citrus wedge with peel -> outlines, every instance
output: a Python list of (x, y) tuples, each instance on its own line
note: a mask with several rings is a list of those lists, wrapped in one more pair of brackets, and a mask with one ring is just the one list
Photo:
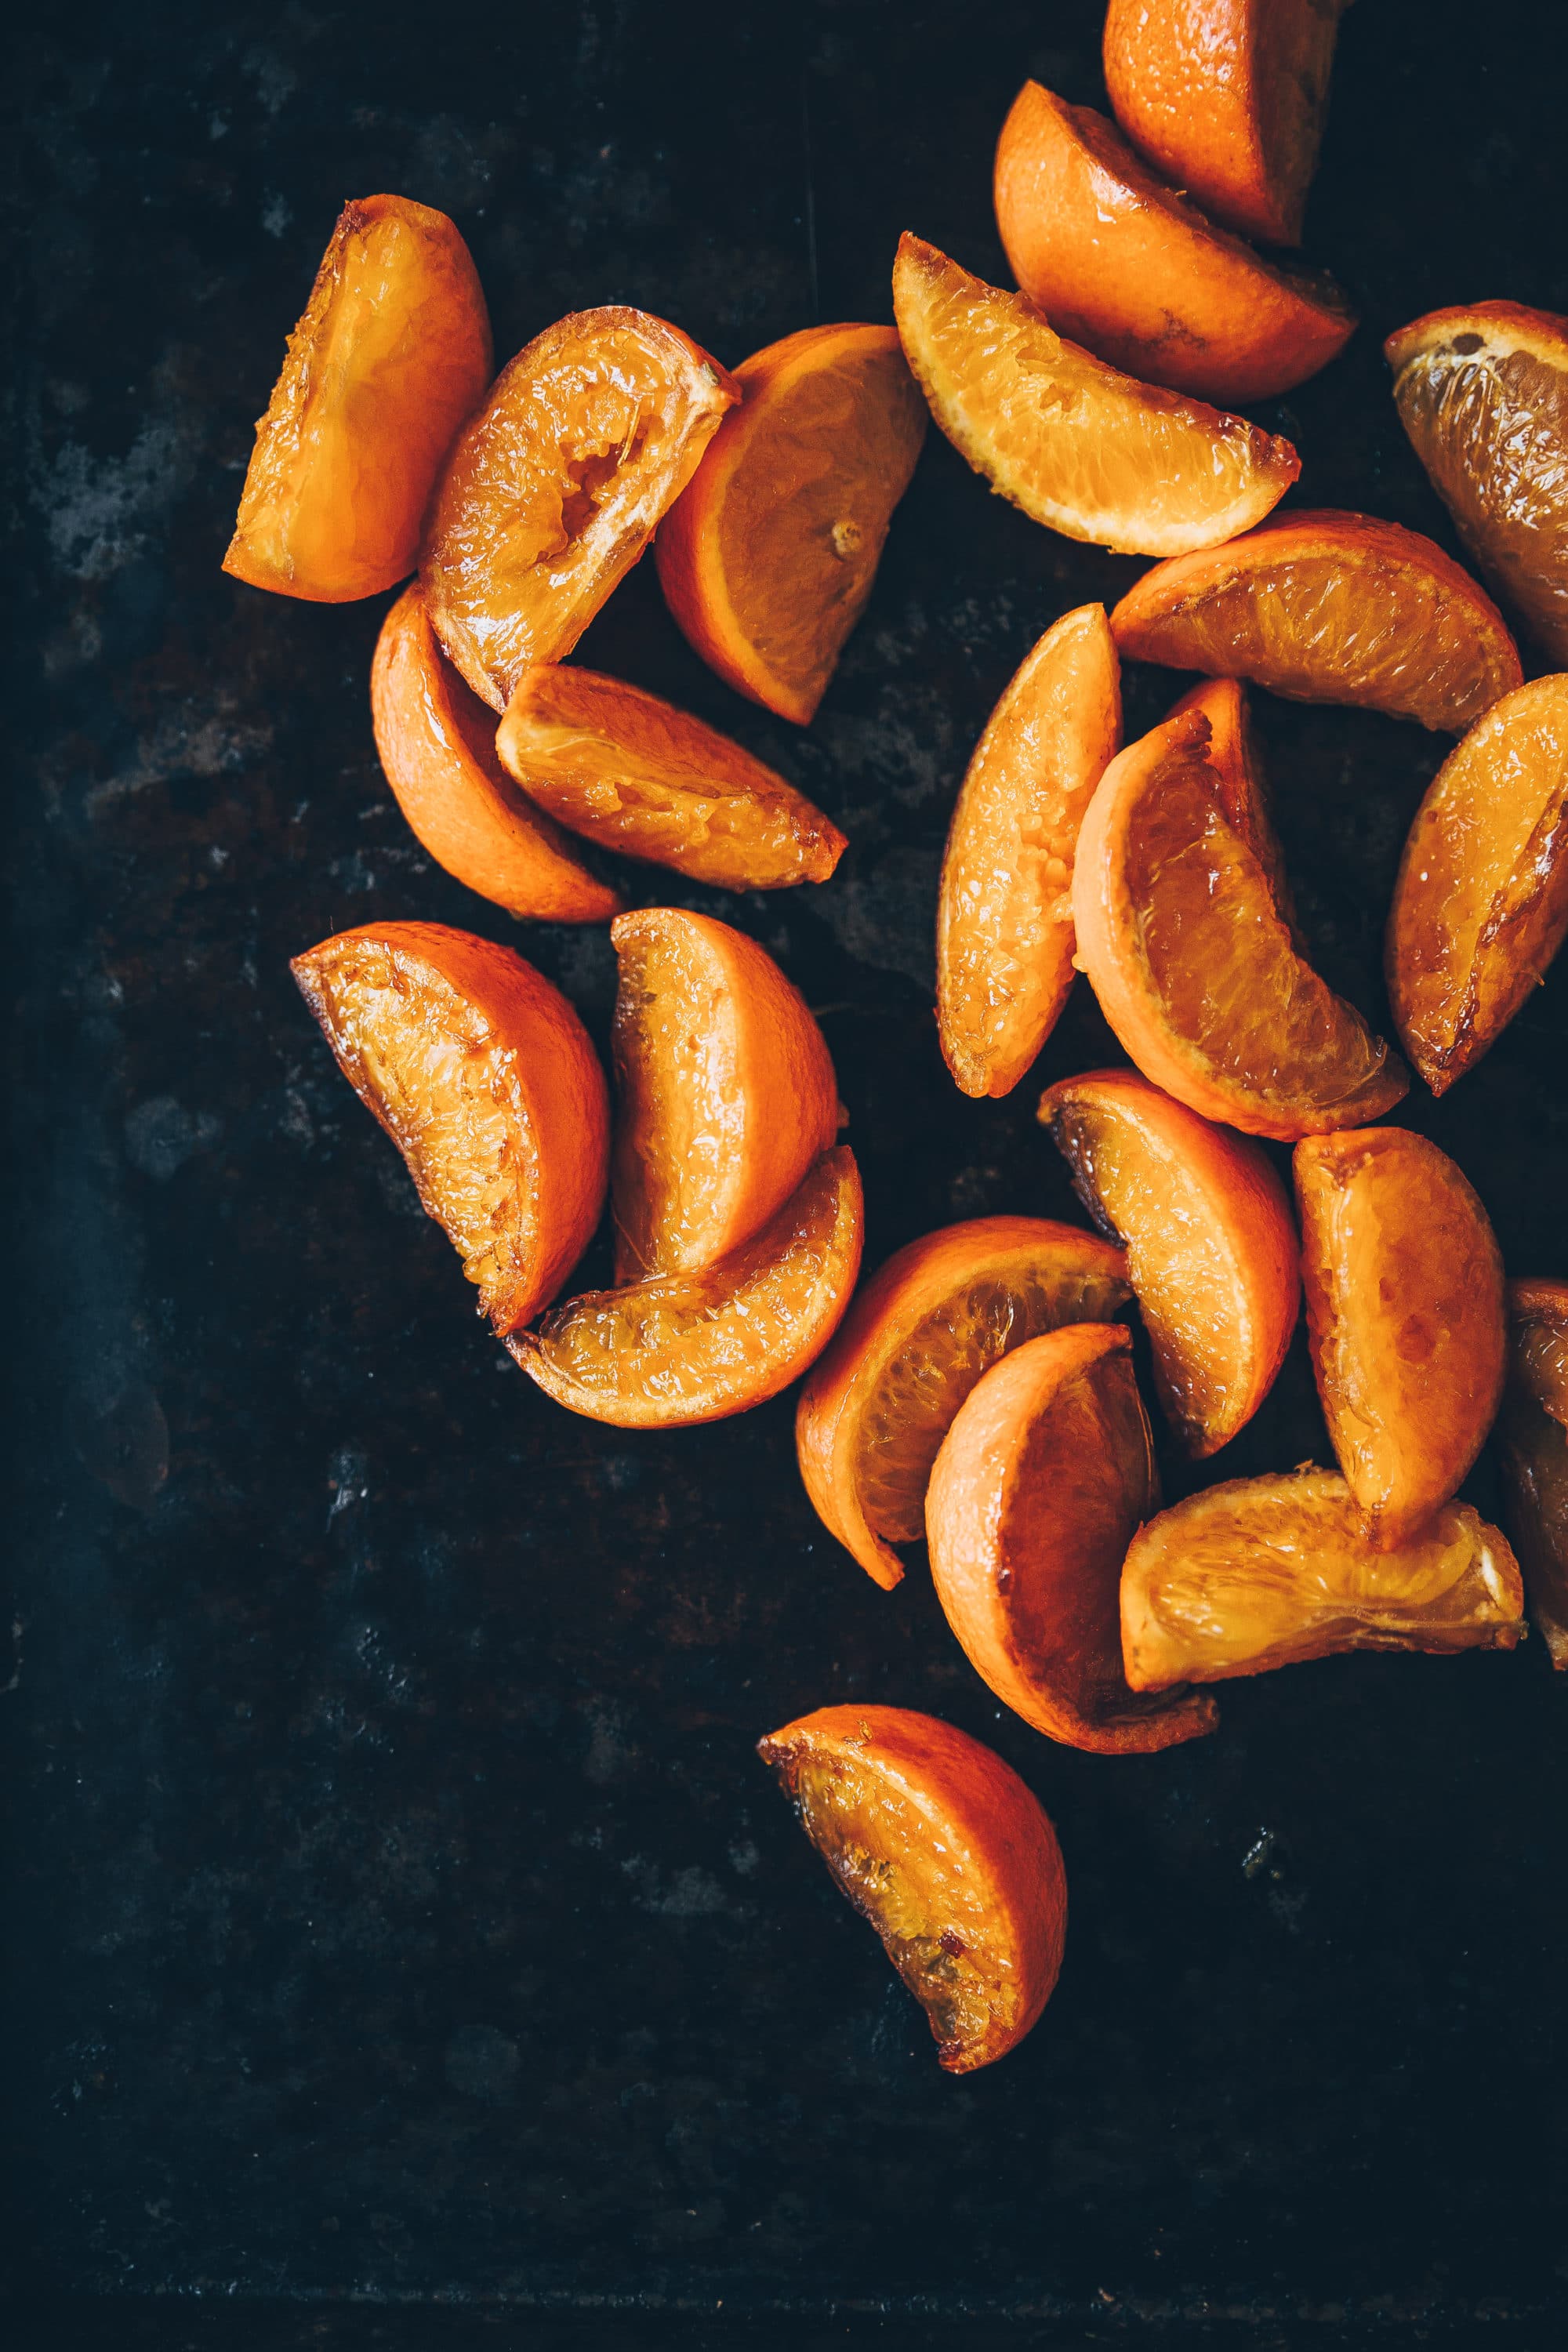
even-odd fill
[(1568, 1670), (1568, 1282), (1540, 1279), (1510, 1282), (1507, 1296), (1509, 1336), (1508, 1378), (1499, 1425), (1509, 1528), (1521, 1565), (1531, 1618), (1558, 1672)]

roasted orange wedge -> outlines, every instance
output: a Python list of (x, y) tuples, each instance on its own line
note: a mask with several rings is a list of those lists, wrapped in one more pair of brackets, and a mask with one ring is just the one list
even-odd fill
[(893, 510), (908, 486), (925, 435), (928, 414), (892, 329), (845, 323), (806, 328), (756, 353), (734, 372), (744, 402), (724, 420), (689, 485), (658, 530), (655, 558), (665, 599), (682, 631), (703, 659), (737, 691), (797, 724), (810, 722), (869, 594)]
[(808, 1496), (826, 1526), (879, 1583), (890, 1591), (904, 1573), (892, 1544), (921, 1539), (930, 1470), (955, 1412), (987, 1368), (1012, 1349), (1064, 1323), (1110, 1320), (1130, 1298), (1123, 1252), (1094, 1235), (1054, 1221), (999, 1215), (938, 1229), (897, 1251), (867, 1284), (802, 1393), (796, 1421), (797, 1454)]
[(1119, 1607), (1120, 1572), (1129, 1542), (1159, 1503), (1151, 1438), (1131, 1365), (1130, 1332), (1121, 1325), (1079, 1324), (1032, 1339), (991, 1367), (960, 1408), (937, 1455), (925, 1506), (932, 1582), (955, 1636), (988, 1687), (1033, 1727), (1065, 1744), (1096, 1753), (1147, 1753), (1200, 1735), (1217, 1720), (1212, 1701), (1194, 1696), (1152, 1704), (1130, 1691), (1121, 1666)]
[(765, 1402), (805, 1370), (824, 1348), (845, 1310), (859, 1268), (863, 1223), (861, 1185), (852, 1153), (840, 1146), (817, 1160), (794, 1195), (751, 1239), (703, 1271), (653, 1276), (619, 1289), (582, 1294), (546, 1318), (536, 1332), (513, 1335), (506, 1343), (525, 1370), (555, 1402), (591, 1419), (625, 1427), (679, 1427), (727, 1418)]
[(618, 1097), (611, 1171), (618, 1281), (702, 1270), (752, 1237), (789, 1199), (818, 1155), (832, 1146), (842, 1118), (834, 1069), (822, 1033), (800, 994), (763, 948), (721, 920), (677, 908), (650, 908), (621, 916), (610, 932), (620, 965), (612, 1049)]
[(1503, 1274), (1500, 1255), (1484, 1208), (1462, 1171), (1427, 1138), (1388, 1127), (1314, 1137), (1297, 1146), (1293, 1166), (1302, 1228), (1302, 1269), (1314, 1370), (1331, 1441), (1373, 1541), (1380, 1549), (1398, 1547), (1455, 1493), (1476, 1459), (1497, 1412), (1504, 1370)]
[(1388, 338), (1384, 352), (1394, 372), (1394, 396), (1406, 433), (1477, 565), (1523, 617), (1527, 627), (1555, 664), (1568, 665), (1568, 505), (1562, 488), (1568, 476), (1568, 318), (1503, 300), (1432, 311)]
[(447, 661), (430, 627), (421, 589), (415, 582), (389, 611), (379, 636), (372, 670), (371, 698), (375, 739), (383, 767), (406, 821), (433, 858), (464, 885), (521, 918), (569, 922), (605, 921), (619, 910), (621, 899), (585, 867), (570, 835), (535, 806), (502, 768), (495, 751), (495, 719)]
[(1296, 933), (1295, 907), (1270, 811), (1270, 797), (1263, 773), (1249, 714), (1245, 683), (1236, 677), (1204, 678), (1172, 706), (1169, 719), (1194, 709), (1207, 719), (1210, 729), (1208, 750), (1211, 788), (1226, 821), (1252, 852), (1268, 879), (1276, 909)]
[(1532, 1618), (1557, 1671), (1568, 1670), (1568, 1282), (1533, 1279), (1508, 1285), (1509, 1374), (1500, 1426), (1510, 1527), (1523, 1572)]
[(390, 922), (338, 934), (292, 961), (291, 971), (347, 1079), (403, 1153), (426, 1213), (441, 1225), (464, 1258), (464, 1273), (479, 1288), (480, 1308), (502, 1335), (526, 1321), (555, 1295), (591, 1237), (605, 1202), (609, 1137), (608, 1095), (602, 1069), (582, 1023), (567, 1000), (520, 955), (465, 932), (428, 922)]
[(957, 2074), (990, 2063), (1016, 2047), (1040, 2015), (1059, 1972), (1066, 1930), (1067, 1878), (1051, 1822), (1024, 1783), (991, 1749), (937, 1718), (897, 1707), (843, 1706), (822, 1708), (762, 1740), (757, 1751), (776, 1776), (840, 1891), (878, 1932), (900, 1977), (926, 2012), (944, 2070)]
[(574, 667), (542, 665), (523, 671), (495, 740), (500, 761), (536, 804), (573, 831), (626, 855), (672, 868), (693, 879), (737, 890), (780, 888), (828, 878), (847, 845), (845, 836), (803, 793), (731, 740), (653, 695), (605, 676)]
[(447, 215), (402, 197), (381, 194), (347, 204), (338, 221), (258, 434), (224, 570), (254, 585), (310, 601), (335, 603), (372, 596), (409, 575), (417, 561), (421, 526), (437, 474), (460, 425), (484, 396), (493, 361), (485, 300), (467, 245)]
[(1066, 614), (1039, 640), (1002, 696), (970, 761), (950, 825), (942, 875), (937, 925), (937, 1014), (942, 1053), (959, 1087), (970, 1097), (1004, 1097), (1033, 1064), (1063, 1008), (1072, 981), (1074, 941), (1069, 889), (1078, 831), (1091, 793), (1121, 740), (1119, 664), (1102, 605), (1089, 604)]
[(1258, 1409), (1277, 1377), (1296, 1323), (1300, 1299), (1299, 1245), (1284, 1187), (1261, 1149), (1201, 1117), (1131, 1071), (1100, 1070), (1058, 1083), (1042, 1096), (1038, 1115), (1067, 1160), (1079, 1195), (1097, 1222), (1127, 1247), (1129, 1276), (1152, 1341), (1159, 1401), (1188, 1454), (1204, 1458), (1228, 1442)]
[(1216, 226), (1133, 152), (1110, 121), (1088, 107), (1072, 107), (1031, 80), (1024, 85), (1003, 127), (994, 162), (994, 203), (1002, 241), (1020, 288), (1062, 331), (1134, 376), (1214, 402), (1246, 403), (1279, 394), (1316, 373), (1339, 352), (1355, 328), (1355, 318), (1331, 278), (1267, 262), (1240, 239)]
[(1110, 1027), (1144, 1076), (1204, 1117), (1278, 1139), (1357, 1123), (1385, 1112), (1407, 1089), (1405, 1068), (1352, 1006), (1337, 996), (1301, 958), (1274, 902), (1269, 878), (1246, 840), (1226, 820), (1211, 781), (1207, 722), (1191, 710), (1163, 723), (1113, 760), (1093, 797), (1080, 832), (1072, 886), (1078, 953)]
[(432, 624), (446, 651), (477, 695), (500, 711), (530, 663), (554, 662), (568, 654), (619, 581), (645, 551), (657, 524), (691, 477), (720, 421), (741, 395), (731, 378), (681, 331), (639, 310), (614, 306), (574, 314), (547, 329), (509, 363), (458, 440), (434, 500), (420, 567)]
[(973, 467), (1032, 518), (1068, 536), (1127, 553), (1170, 556), (1215, 545), (1249, 529), (1273, 508), (1300, 470), (1295, 448), (1239, 418), (1122, 373), (1062, 337), (1028, 298), (993, 288), (908, 233), (900, 240), (893, 280), (895, 315), (905, 352), (940, 427)]
[(1522, 678), (1519, 655), (1497, 609), (1478, 584), (1430, 541), (1396, 524), (1349, 512), (1296, 510), (1268, 522), (1228, 545), (1159, 565), (1144, 575), (1114, 609), (1110, 623), (1121, 656), (1212, 674), (1247, 677), (1284, 698), (1365, 707), (1458, 734)]
[(1506, 696), (1478, 719), (1436, 775), (1420, 805), (1404, 852), (1388, 924), (1385, 961), (1390, 999), (1402, 1043), (1434, 1093), (1440, 1095), (1483, 1055), (1537, 985), (1568, 934), (1568, 674), (1533, 680)]
[(1104, 77), (1117, 119), (1129, 139), (1205, 209), (1243, 234), (1272, 244), (1299, 245), (1307, 194), (1319, 152), (1339, 17), (1350, 0), (1110, 0), (1103, 34)]
[(1522, 1636), (1523, 1591), (1518, 1565), (1504, 1538), (1467, 1505), (1450, 1502), (1395, 1550), (1378, 1550), (1362, 1530), (1356, 1501), (1340, 1475), (1310, 1467), (1292, 1474), (1227, 1482), (1188, 1497), (1146, 1524), (1129, 1549), (1121, 1578), (1121, 1625), (1126, 1677), (1134, 1690), (1158, 1691), (1179, 1682), (1206, 1683), (1354, 1650), (1403, 1650), (1443, 1654), (1470, 1648), (1513, 1648)]

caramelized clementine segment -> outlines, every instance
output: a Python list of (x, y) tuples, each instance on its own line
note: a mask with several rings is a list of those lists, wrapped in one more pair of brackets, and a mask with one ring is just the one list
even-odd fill
[(679, 329), (636, 309), (611, 307), (573, 314), (545, 331), (510, 362), (458, 439), (434, 499), (420, 572), (433, 625), (446, 651), (477, 695), (500, 711), (530, 663), (553, 662), (567, 655), (619, 581), (643, 553), (657, 524), (690, 478), (722, 416), (740, 396), (731, 378)]
[(1137, 582), (1110, 616), (1121, 656), (1214, 674), (1245, 677), (1288, 698), (1353, 705), (1414, 719), (1431, 729), (1458, 732), (1522, 678), (1518, 653), (1497, 610), (1480, 588), (1429, 540), (1391, 522), (1347, 512), (1298, 510), (1269, 520), (1232, 543), (1156, 566)]
[(1226, 822), (1251, 851), (1268, 878), (1275, 908), (1297, 937), (1294, 902), (1270, 812), (1270, 798), (1261, 766), (1248, 709), (1246, 683), (1234, 677), (1205, 678), (1176, 701), (1167, 715), (1170, 719), (1193, 709), (1207, 719), (1210, 730), (1208, 754), (1211, 790)]
[(1474, 1463), (1498, 1409), (1505, 1362), (1501, 1258), (1484, 1208), (1460, 1170), (1428, 1139), (1392, 1127), (1310, 1138), (1294, 1154), (1308, 1324), (1320, 1396), (1336, 1456), (1375, 1546), (1397, 1547), (1454, 1494)]
[(1568, 674), (1534, 680), (1506, 696), (1478, 720), (1439, 771), (1420, 805), (1404, 852), (1388, 924), (1385, 961), (1391, 1002), (1402, 1042), (1434, 1093), (1440, 1094), (1481, 1057), (1537, 985), (1568, 933)]
[(924, 1532), (924, 1500), (931, 1465), (954, 1414), (985, 1370), (1008, 1350), (1066, 1322), (1107, 1320), (1129, 1297), (1123, 1254), (1096, 1236), (1052, 1221), (1004, 1215), (940, 1228), (896, 1252), (865, 1286), (801, 1396), (796, 1423), (797, 1454), (807, 1493), (826, 1527), (879, 1584), (891, 1590), (904, 1572), (891, 1544), (918, 1540)]
[(778, 888), (829, 878), (847, 844), (843, 835), (805, 795), (737, 743), (651, 694), (605, 676), (573, 667), (544, 665), (523, 671), (497, 734), (498, 756), (533, 802), (574, 832), (624, 854), (668, 866), (694, 879), (737, 890)]
[(941, 429), (992, 488), (1037, 520), (1068, 536), (1125, 552), (1168, 556), (1216, 544), (1247, 530), (1271, 509), (1300, 470), (1294, 447), (1237, 417), (1121, 373), (1060, 336), (1032, 301), (987, 285), (908, 233), (900, 241), (893, 281), (895, 314), (906, 355)]
[(1479, 569), (1523, 615), (1527, 627), (1554, 663), (1568, 665), (1568, 504), (1563, 490), (1568, 473), (1568, 318), (1502, 300), (1433, 311), (1386, 339), (1384, 353), (1394, 372), (1394, 396), (1406, 433)]
[(858, 1271), (862, 1243), (862, 1195), (853, 1154), (840, 1147), (822, 1156), (792, 1197), (752, 1238), (705, 1270), (649, 1277), (621, 1289), (584, 1293), (545, 1318), (537, 1331), (510, 1337), (506, 1344), (524, 1370), (555, 1402), (586, 1417), (625, 1427), (673, 1427), (723, 1419), (765, 1402), (800, 1375), (820, 1352), (844, 1312)]
[(1227, 1482), (1189, 1497), (1145, 1525), (1129, 1549), (1121, 1581), (1122, 1640), (1127, 1677), (1134, 1690), (1159, 1691), (1179, 1682), (1211, 1682), (1353, 1650), (1405, 1650), (1444, 1654), (1469, 1648), (1513, 1648), (1523, 1635), (1523, 1592), (1518, 1566), (1505, 1538), (1467, 1505), (1450, 1501), (1395, 1549), (1378, 1550), (1362, 1530), (1355, 1499), (1340, 1476), (1310, 1467), (1292, 1474)]
[(338, 602), (365, 598), (395, 584), (415, 569), (425, 510), (440, 466), (458, 428), (484, 395), (493, 362), (485, 300), (466, 244), (447, 215), (406, 199), (383, 194), (348, 204), (340, 216), (258, 434), (224, 570), (252, 584), (310, 601)]
[(466, 886), (520, 917), (572, 923), (606, 920), (620, 909), (619, 897), (587, 870), (567, 833), (539, 811), (506, 773), (495, 753), (495, 719), (447, 662), (430, 627), (421, 591), (415, 582), (388, 613), (379, 637), (372, 670), (371, 697), (375, 739), (383, 767), (405, 816), (420, 842), (438, 864)]
[(998, 702), (969, 764), (951, 822), (942, 875), (937, 929), (937, 1013), (942, 1053), (960, 1089), (970, 1096), (1005, 1096), (1031, 1066), (1058, 1017), (1072, 982), (1074, 941), (1069, 887), (1079, 826), (1093, 788), (1121, 741), (1119, 667), (1102, 606), (1090, 604), (1065, 615), (1039, 640)]
[(1297, 1238), (1283, 1185), (1259, 1148), (1211, 1123), (1132, 1072), (1107, 1069), (1059, 1082), (1042, 1096), (1038, 1115), (1068, 1163), (1079, 1195), (1097, 1222), (1127, 1246), (1130, 1278), (1152, 1342), (1158, 1399), (1187, 1453), (1203, 1458), (1228, 1442), (1251, 1416), (1273, 1385), (1296, 1323), (1300, 1295)]
[(1126, 1328), (1082, 1323), (1041, 1336), (991, 1366), (958, 1412), (938, 1454), (927, 1496), (926, 1518), (933, 1584), (953, 1632), (978, 1673), (998, 1697), (1046, 1736), (1094, 1753), (1146, 1753), (1201, 1735), (1216, 1723), (1212, 1701), (1184, 1695), (1153, 1705), (1130, 1691), (1122, 1670), (1118, 1596), (1121, 1563), (1132, 1536), (1159, 1502), (1150, 1434), (1132, 1370)]
[(897, 1972), (926, 2012), (945, 2071), (966, 2073), (1005, 2055), (1035, 2024), (1058, 1979), (1065, 1937), (1067, 1895), (1061, 1853), (1049, 1820), (1025, 1784), (992, 1750), (945, 1723), (921, 1713), (884, 1706), (834, 1706), (800, 1718), (759, 1743), (758, 1754), (771, 1767), (841, 1892), (876, 1929)]
[(1004, 125), (994, 161), (994, 202), (1001, 238), (1020, 289), (1066, 333), (1131, 375), (1212, 401), (1248, 402), (1281, 394), (1317, 372), (1341, 351), (1357, 322), (1336, 287), (1326, 276), (1269, 263), (1209, 219), (1135, 155), (1106, 117), (1087, 107), (1072, 107), (1033, 81), (1025, 83)]
[(894, 508), (908, 486), (925, 435), (928, 413), (891, 328), (846, 323), (805, 329), (752, 356), (734, 372), (744, 403), (723, 421), (695, 475), (660, 527), (655, 551), (659, 580), (673, 616), (700, 656), (733, 688), (799, 725), (810, 721), (868, 597)]
[(1279, 1139), (1360, 1122), (1389, 1108), (1407, 1089), (1403, 1065), (1301, 958), (1276, 907), (1268, 874), (1221, 811), (1207, 755), (1208, 728), (1201, 713), (1190, 711), (1164, 722), (1112, 761), (1093, 797), (1080, 833), (1072, 888), (1079, 956), (1111, 1028), (1145, 1077), (1205, 1117)]
[(612, 1204), (616, 1234), (616, 1279), (700, 1270), (750, 1238), (788, 1200), (816, 1158), (833, 1144), (841, 1119), (836, 1079), (825, 1038), (799, 993), (763, 949), (723, 922), (686, 910), (653, 908), (620, 917), (611, 930), (620, 969), (614, 1029), (614, 1059), (618, 1097), (612, 1169)]
[(534, 1315), (557, 1291), (594, 1233), (605, 1199), (609, 1124), (605, 1081), (587, 1034), (568, 1001), (518, 954), (461, 931), (429, 923), (393, 922), (339, 934), (292, 961), (291, 971), (347, 1079), (401, 1150), (425, 1208), (451, 1238), (497, 1331), (504, 1334)]
[(1500, 1423), (1510, 1527), (1521, 1565), (1531, 1613), (1557, 1671), (1568, 1670), (1568, 1282), (1537, 1280), (1511, 1282), (1508, 1286), (1509, 1354), (1508, 1380)]

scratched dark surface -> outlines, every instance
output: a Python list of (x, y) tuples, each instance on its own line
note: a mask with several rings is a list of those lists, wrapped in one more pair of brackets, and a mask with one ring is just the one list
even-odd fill
[[(605, 933), (517, 926), (430, 866), (401, 823), (374, 758), (364, 681), (384, 604), (313, 608), (238, 587), (217, 571), (258, 414), (342, 199), (386, 187), (451, 210), (474, 247), (504, 356), (566, 309), (625, 300), (672, 316), (728, 362), (814, 318), (888, 318), (891, 249), (906, 225), (996, 275), (988, 152), (1022, 76), (1096, 100), (1099, 9), (950, 0), (714, 9), (642, 0), (486, 12), (149, 5), (36, 21), (19, 75), (22, 392), (9, 438), (26, 472), (9, 729), (27, 755), (16, 803), (14, 1507), (15, 1662), (6, 1688), (12, 2269), (19, 2293), (107, 2297), (104, 2342), (163, 2342), (153, 2293), (225, 2300), (217, 2334), (187, 2302), (179, 2343), (411, 2343), (428, 2306), (571, 2315), (572, 2342), (664, 2343), (658, 2313), (710, 2313), (716, 2343), (779, 2313), (807, 2348), (883, 2320), (900, 2343), (1141, 2339), (1277, 2343), (1544, 2336), (1565, 2314), (1563, 1869), (1567, 1699), (1542, 1656), (1343, 1660), (1226, 1686), (1217, 1737), (1149, 1760), (1080, 1757), (1001, 1717), (947, 1633), (920, 1561), (896, 1597), (878, 1592), (816, 1527), (794, 1472), (790, 1401), (688, 1434), (617, 1434), (559, 1412), (485, 1339), (452, 1254), (333, 1068), (286, 974), (290, 952), (372, 917), (434, 917), (517, 943), (606, 1032), (614, 963)], [(800, 734), (727, 694), (679, 639), (645, 565), (594, 626), (584, 657), (684, 701), (780, 765), (841, 821), (854, 846), (830, 887), (740, 902), (634, 873), (637, 893), (717, 910), (764, 940), (822, 1012), (868, 1188), (870, 1257), (957, 1215), (1076, 1212), (1032, 1113), (1041, 1082), (1116, 1055), (1086, 992), (1009, 1101), (975, 1106), (946, 1080), (929, 1012), (933, 886), (952, 795), (986, 711), (1029, 644), (1069, 604), (1121, 592), (1141, 567), (1057, 539), (994, 499), (933, 433), (861, 627), (815, 726)], [(1495, 293), (1567, 310), (1562, 49), (1551, 5), (1363, 5), (1348, 16), (1308, 245), (1352, 289), (1367, 323), (1340, 363), (1258, 418), (1298, 440), (1307, 501), (1370, 508), (1452, 541), (1388, 402), (1380, 336), (1434, 303)], [(843, 1908), (751, 1751), (759, 1734), (817, 1703), (859, 1696), (934, 1709), (995, 1743), (1058, 1822), (1073, 1906), (1061, 1988), (1028, 2043), (994, 2072), (950, 2082), (871, 1936)], [(1377, 1017), (1379, 930), (1403, 832), (1444, 745), (1409, 726), (1258, 701), (1292, 880), (1322, 968)], [(1568, 969), (1559, 969), (1472, 1077), (1404, 1114), (1457, 1154), (1492, 1212), (1512, 1271), (1563, 1274)], [(1215, 1474), (1286, 1466), (1325, 1447), (1302, 1354)], [(1152, 722), (1184, 681), (1130, 673), (1129, 728)]]

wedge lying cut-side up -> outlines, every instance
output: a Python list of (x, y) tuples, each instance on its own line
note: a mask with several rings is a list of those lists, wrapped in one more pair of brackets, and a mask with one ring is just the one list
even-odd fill
[(1280, 845), (1273, 824), (1271, 796), (1264, 775), (1249, 711), (1246, 682), (1236, 677), (1204, 678), (1173, 704), (1167, 717), (1173, 719), (1191, 709), (1199, 712), (1210, 725), (1208, 755), (1211, 786), (1223, 816), (1254, 855), (1267, 877), (1276, 910), (1297, 935), (1295, 908)]
[(1500, 1427), (1508, 1522), (1522, 1569), (1532, 1618), (1557, 1671), (1568, 1671), (1568, 1282), (1540, 1279), (1511, 1282), (1508, 1286), (1509, 1369)]

